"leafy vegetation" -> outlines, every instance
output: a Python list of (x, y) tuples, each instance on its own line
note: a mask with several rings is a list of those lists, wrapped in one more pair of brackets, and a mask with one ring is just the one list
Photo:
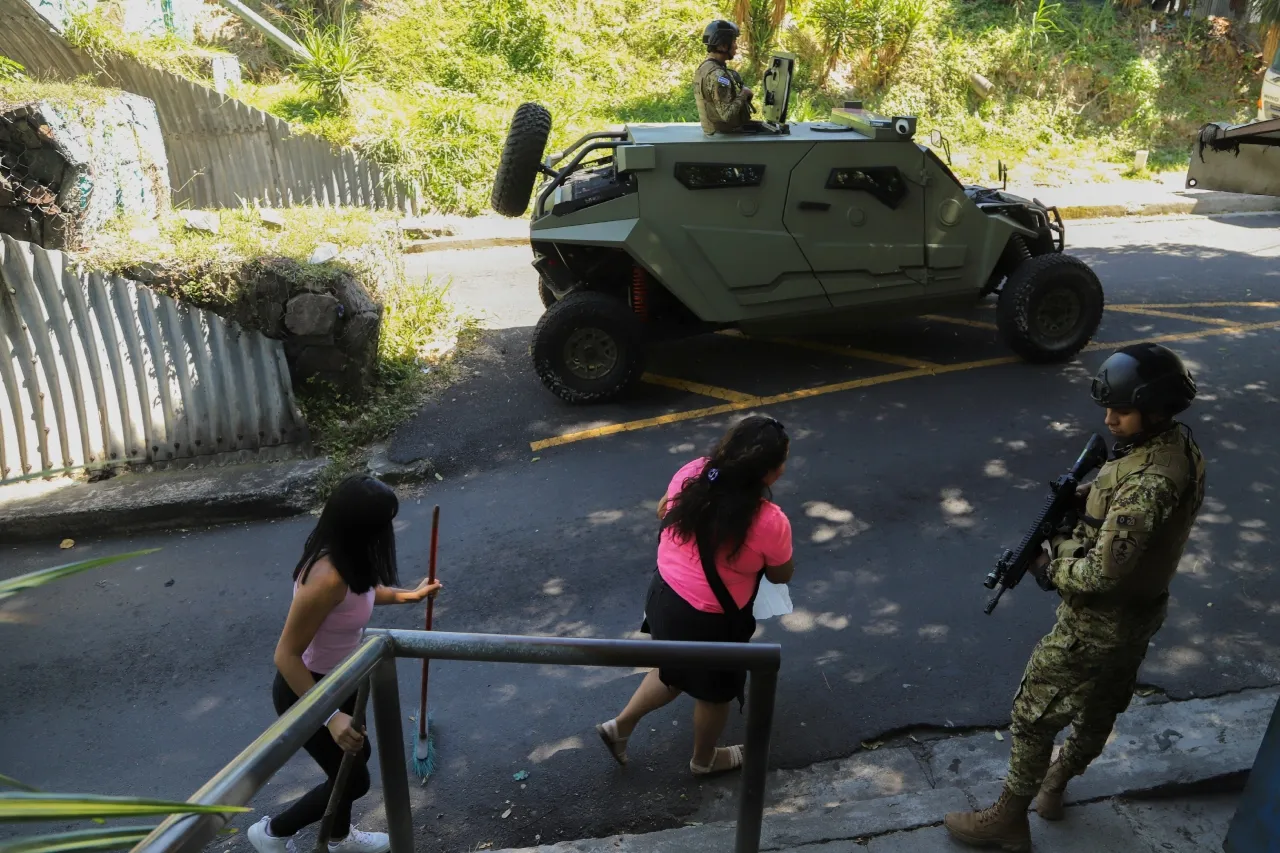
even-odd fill
[[(255, 208), (220, 211), (219, 234), (188, 229), (180, 214), (165, 215), (155, 224), (120, 218), (97, 233), (82, 257), (88, 266), (135, 277), (145, 272), (151, 284), (186, 302), (216, 311), (253, 295), (244, 291), (254, 286), (253, 263), (270, 263), (273, 271), (290, 276), (295, 289), (326, 289), (337, 275), (352, 274), (384, 308), (379, 341), (377, 381), (357, 400), (318, 382), (294, 389), (318, 450), (334, 458), (331, 472), (335, 478), (358, 461), (361, 448), (386, 436), (429, 395), (452, 379), (452, 353), (473, 341), (474, 320), (459, 314), (445, 297), (447, 289), (430, 282), (412, 282), (406, 275), (400, 235), (392, 216), (356, 208), (295, 207), (278, 211), (283, 226), (269, 227)], [(334, 243), (341, 252), (335, 261), (319, 264), (307, 263), (318, 242)]]
[[(998, 158), (1010, 165), (1013, 181), (1055, 182), (1119, 176), (1138, 149), (1148, 149), (1151, 169), (1183, 168), (1196, 130), (1207, 121), (1246, 121), (1254, 112), (1261, 67), (1256, 51), (1229, 21), (1159, 14), (1132, 0), (733, 0), (367, 0), (344, 15), (340, 0), (329, 20), (350, 22), (348, 30), (319, 28), (314, 35), (324, 46), (312, 66), (289, 75), (287, 63), (255, 71), (237, 95), (343, 145), (350, 145), (419, 184), (438, 209), (472, 214), (486, 210), (490, 183), (511, 115), (523, 100), (546, 104), (554, 116), (553, 148), (587, 131), (626, 121), (694, 121), (697, 115), (689, 82), (702, 55), (701, 30), (715, 16), (738, 19), (744, 30), (743, 72), (751, 85), (759, 60), (777, 47), (801, 57), (791, 116), (797, 120), (821, 118), (844, 99), (857, 98), (884, 114), (918, 114), (923, 132), (942, 129), (956, 153), (955, 170), (966, 180), (991, 181)], [(295, 21), (305, 0), (271, 0), (284, 4), (278, 18)], [(992, 84), (990, 92), (973, 82), (975, 73)], [(295, 35), (308, 42), (306, 27), (293, 24)]]

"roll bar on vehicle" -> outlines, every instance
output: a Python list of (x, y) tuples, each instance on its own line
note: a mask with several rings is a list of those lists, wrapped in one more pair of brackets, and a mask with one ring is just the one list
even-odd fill
[[(562, 185), (566, 178), (578, 168), (586, 156), (595, 151), (605, 149), (615, 149), (625, 141), (628, 133), (624, 130), (591, 132), (581, 137), (570, 146), (562, 151), (551, 154), (543, 161), (540, 172), (548, 178), (538, 192), (533, 209), (533, 217), (538, 217), (547, 198), (556, 188)], [(554, 168), (571, 154), (575, 154), (567, 165), (559, 169)]]

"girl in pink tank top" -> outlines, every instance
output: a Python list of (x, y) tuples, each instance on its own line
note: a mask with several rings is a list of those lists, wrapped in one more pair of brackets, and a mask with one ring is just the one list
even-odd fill
[[(399, 589), (393, 521), (399, 509), (396, 495), (388, 486), (369, 476), (352, 476), (343, 481), (332, 494), (305, 545), (302, 557), (293, 572), (293, 599), (274, 655), (277, 671), (272, 691), (277, 714), (282, 714), (358, 647), (375, 605), (419, 602), (438, 591), (442, 585), (424, 580), (414, 589)], [(361, 756), (348, 779), (346, 793), (334, 818), (330, 853), (388, 853), (390, 846), (387, 834), (357, 830), (351, 823), (352, 804), (369, 790), (370, 780), (367, 764), (372, 751), (364, 734), (351, 726), (355, 700), (354, 692), (304, 746), (328, 778), (278, 815), (264, 817), (246, 833), (257, 853), (292, 853), (292, 838), (299, 830), (322, 819), (345, 751)]]

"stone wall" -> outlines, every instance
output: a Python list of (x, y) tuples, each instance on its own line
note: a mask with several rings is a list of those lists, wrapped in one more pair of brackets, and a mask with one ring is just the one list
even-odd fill
[(153, 103), (139, 96), (120, 92), (99, 102), (87, 101), (72, 106), (41, 101), (0, 108), (0, 232), (50, 249), (77, 248), (81, 238), (118, 214), (153, 217), (170, 207), (170, 191), (165, 149)]
[[(283, 257), (267, 257), (248, 262), (230, 274), (236, 281), (237, 299), (196, 305), (282, 342), (295, 388), (313, 377), (331, 384), (341, 391), (358, 398), (366, 392), (375, 378), (382, 310), (366, 288), (344, 265), (329, 263), (305, 264)], [(202, 274), (199, 270), (172, 271), (150, 263), (123, 270), (125, 276), (181, 298), (189, 298), (183, 283)], [(358, 259), (361, 269), (374, 268), (365, 258)]]

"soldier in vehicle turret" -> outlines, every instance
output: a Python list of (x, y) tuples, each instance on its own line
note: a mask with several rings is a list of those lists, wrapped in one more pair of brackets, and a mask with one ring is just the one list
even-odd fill
[(736, 54), (739, 28), (730, 21), (716, 19), (704, 29), (703, 40), (708, 52), (705, 60), (697, 69), (694, 79), (694, 92), (701, 125), (705, 134), (730, 133), (743, 129), (750, 121), (753, 91), (745, 86), (739, 73), (726, 65)]

